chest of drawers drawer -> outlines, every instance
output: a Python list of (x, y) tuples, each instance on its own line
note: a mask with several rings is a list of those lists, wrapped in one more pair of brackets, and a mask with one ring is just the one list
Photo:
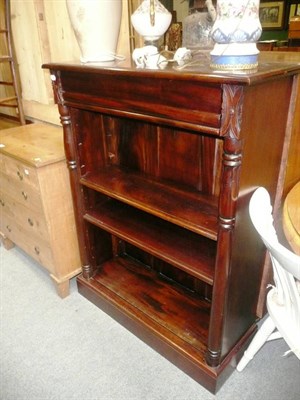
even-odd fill
[(1, 173), (5, 176), (8, 181), (13, 182), (16, 186), (19, 182), (20, 186), (31, 187), (38, 189), (39, 185), (38, 179), (38, 175), (36, 169), (17, 160), (3, 154), (0, 154), (0, 169)]
[(24, 205), (15, 198), (11, 197), (6, 193), (0, 190), (0, 198), (1, 212), (3, 217), (6, 216), (12, 220), (14, 224), (18, 224), (24, 227), (27, 231), (30, 236), (34, 234), (44, 240), (49, 241), (49, 237), (48, 230), (45, 218), (42, 209), (41, 202), (40, 204), (41, 208), (32, 207), (28, 204)]
[(0, 221), (0, 231), (6, 236), (14, 243), (18, 245), (21, 248), (29, 255), (37, 261), (51, 273), (55, 273), (55, 269), (52, 250), (50, 244), (49, 240), (46, 240), (40, 236), (36, 233), (29, 233), (26, 225), (22, 225), (16, 220), (7, 214), (2, 214)]
[(38, 186), (34, 186), (29, 183), (25, 181), (19, 181), (6, 174), (0, 173), (1, 187), (10, 198), (16, 201), (26, 207), (29, 207), (33, 209), (39, 209), (42, 213), (40, 190)]

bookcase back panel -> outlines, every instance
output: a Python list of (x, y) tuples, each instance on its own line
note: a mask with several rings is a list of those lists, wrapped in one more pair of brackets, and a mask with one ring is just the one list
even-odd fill
[(72, 121), (77, 135), (79, 164), (83, 175), (89, 172), (95, 172), (95, 168), (101, 168), (106, 166), (113, 165), (145, 174), (154, 178), (170, 181), (180, 185), (185, 185), (207, 194), (219, 195), (219, 180), (221, 172), (221, 164), (223, 144), (223, 140), (199, 134), (189, 131), (176, 129), (171, 127), (159, 126), (139, 121), (108, 116), (93, 112), (71, 109)]

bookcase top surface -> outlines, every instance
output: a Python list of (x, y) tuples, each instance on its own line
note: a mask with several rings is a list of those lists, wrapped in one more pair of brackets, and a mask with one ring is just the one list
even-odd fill
[(219, 71), (211, 69), (208, 63), (201, 63), (189, 66), (185, 68), (177, 68), (171, 65), (163, 70), (145, 69), (140, 69), (125, 61), (126, 62), (115, 62), (110, 65), (103, 63), (87, 63), (85, 64), (77, 62), (63, 63), (51, 63), (45, 64), (41, 67), (55, 71), (70, 71), (83, 73), (111, 75), (112, 74), (133, 76), (131, 75), (150, 77), (154, 79), (163, 79), (190, 80), (217, 83), (240, 84), (249, 85), (270, 79), (278, 78), (284, 76), (300, 73), (300, 63), (263, 62), (259, 63), (258, 68), (254, 70), (242, 71)]

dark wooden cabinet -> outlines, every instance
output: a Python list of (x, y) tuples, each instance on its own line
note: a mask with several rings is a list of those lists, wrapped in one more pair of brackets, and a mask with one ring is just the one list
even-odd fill
[(280, 204), (290, 130), (288, 121), (293, 112), (295, 82), (300, 66), (260, 65), (258, 72), (250, 74), (213, 73), (209, 70), (185, 71), (168, 70), (158, 71), (61, 64), (48, 64), (43, 67), (49, 69), (65, 135), (65, 148), (70, 174), (83, 267), (78, 282), (79, 292), (104, 310), (211, 391), (215, 392), (229, 375), (256, 329), (256, 310), (266, 253), (249, 221), (248, 210), (249, 199), (255, 187), (264, 186), (270, 193), (276, 210)]

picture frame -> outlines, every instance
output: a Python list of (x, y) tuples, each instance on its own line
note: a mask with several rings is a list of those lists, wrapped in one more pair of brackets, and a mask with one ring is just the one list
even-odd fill
[(284, 28), (285, 18), (284, 20), (285, 2), (283, 1), (266, 1), (260, 3), (259, 12), (260, 21), (262, 26), (263, 30), (275, 30), (279, 29), (280, 30)]
[(300, 16), (300, 1), (296, 2), (292, 2), (290, 5), (289, 14), (289, 21), (292, 17), (296, 16)]
[(300, 16), (300, 0), (288, 0), (287, 2), (285, 14), (285, 24), (284, 29), (287, 30), (289, 29), (289, 24), (292, 17), (296, 16)]

